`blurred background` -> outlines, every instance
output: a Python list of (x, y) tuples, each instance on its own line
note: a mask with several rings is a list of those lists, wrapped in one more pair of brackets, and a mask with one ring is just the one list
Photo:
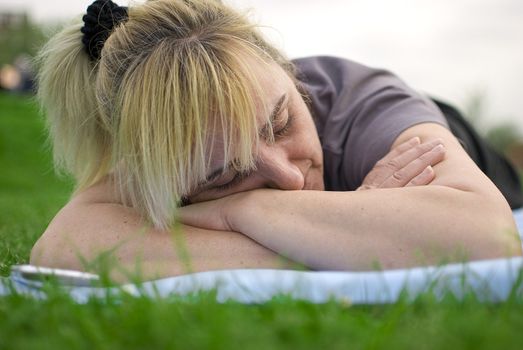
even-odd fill
[[(292, 58), (310, 55), (338, 55), (370, 65), (391, 70), (416, 89), (449, 102), (463, 111), (481, 133), (523, 169), (523, 98), (519, 95), (523, 94), (523, 0), (323, 0), (225, 0), (241, 9), (251, 10), (252, 19), (264, 26), (263, 31)], [(0, 86), (4, 93), (30, 93), (33, 83), (32, 57), (41, 43), (66, 20), (85, 11), (91, 0), (0, 0)], [(118, 0), (117, 4), (124, 5), (138, 1)]]

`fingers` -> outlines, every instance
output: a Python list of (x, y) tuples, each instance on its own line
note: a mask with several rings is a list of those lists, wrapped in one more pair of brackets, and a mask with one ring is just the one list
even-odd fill
[(421, 141), (419, 137), (414, 137), (391, 150), (384, 158), (380, 159), (370, 172), (366, 176), (361, 186), (356, 190), (364, 190), (378, 187), (382, 183), (395, 171), (399, 169), (398, 164), (395, 160), (395, 158), (401, 155), (405, 152), (419, 145)]
[(380, 160), (377, 164), (377, 166), (382, 166), (387, 167), (395, 171), (399, 170), (406, 166), (413, 161), (417, 159), (426, 153), (431, 151), (435, 147), (442, 144), (442, 139), (436, 139), (428, 142), (416, 145), (405, 150), (395, 156), (391, 158), (386, 157)]
[(433, 178), (434, 171), (432, 167), (443, 160), (445, 155), (445, 149), (440, 140), (435, 140), (428, 143), (420, 145), (404, 153), (396, 158), (396, 169), (400, 169), (395, 171), (378, 186), (382, 188), (400, 187), (408, 185), (421, 185), (428, 184)]
[[(426, 166), (431, 165), (435, 165), (436, 163), (421, 163), (425, 165), (423, 166), (415, 172), (400, 171), (405, 167), (425, 154), (431, 151), (434, 147), (442, 142), (439, 138), (425, 143), (420, 143), (420, 138), (416, 137), (400, 145), (394, 149), (378, 162), (367, 176), (362, 184), (372, 188), (379, 187), (392, 176), (397, 172), (396, 176), (400, 176), (398, 183), (404, 185), (413, 178), (421, 173)], [(413, 170), (417, 168), (411, 167), (406, 170)], [(404, 177), (406, 181), (402, 181)], [(406, 178), (410, 176), (407, 180)]]
[(421, 142), (419, 137), (414, 137), (391, 150), (385, 157), (380, 160), (386, 162), (387, 162), (392, 159), (393, 159), (398, 156), (407, 151), (418, 145), (420, 145)]
[(376, 188), (388, 188), (421, 185), (425, 185), (433, 181), (435, 175), (433, 167), (444, 159), (445, 151), (441, 138), (422, 143), (419, 137), (414, 137), (391, 150), (385, 157), (378, 161), (371, 171), (366, 176), (362, 184), (357, 190), (364, 190)]
[(434, 180), (435, 176), (435, 173), (432, 167), (430, 165), (424, 169), (421, 173), (406, 184), (406, 187), (427, 185)]

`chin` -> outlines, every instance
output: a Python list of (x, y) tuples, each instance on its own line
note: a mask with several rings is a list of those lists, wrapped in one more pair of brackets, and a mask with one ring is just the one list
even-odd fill
[(312, 178), (307, 178), (304, 186), (303, 189), (304, 190), (324, 191), (325, 187), (324, 185), (323, 178), (320, 173), (317, 177), (315, 176), (311, 179)]
[(320, 191), (324, 191), (325, 189), (325, 187), (323, 181), (320, 181), (312, 190)]

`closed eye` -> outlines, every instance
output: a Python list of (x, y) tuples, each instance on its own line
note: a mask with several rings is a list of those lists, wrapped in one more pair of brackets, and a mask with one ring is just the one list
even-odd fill
[(279, 129), (274, 131), (274, 136), (278, 138), (280, 138), (287, 135), (292, 126), (294, 119), (295, 118), (291, 115), (289, 115), (286, 122), (284, 126)]
[(250, 176), (251, 172), (249, 171), (245, 171), (247, 172), (237, 172), (232, 179), (228, 182), (224, 184), (215, 186), (214, 187), (213, 189), (219, 191), (225, 191), (232, 188), (237, 185), (241, 183), (244, 179)]
[[(246, 178), (250, 176), (251, 172), (237, 172), (231, 180), (225, 184), (214, 186), (213, 190), (221, 191), (225, 191), (230, 189), (239, 184)], [(281, 138), (287, 135), (291, 128), (293, 124), (294, 118), (292, 115), (289, 115), (285, 124), (280, 128), (274, 131), (274, 136), (277, 138)]]

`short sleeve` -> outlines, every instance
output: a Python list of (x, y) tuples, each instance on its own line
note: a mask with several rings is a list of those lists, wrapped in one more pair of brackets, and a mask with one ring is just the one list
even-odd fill
[(432, 122), (448, 127), (445, 117), (431, 100), (408, 87), (401, 79), (386, 70), (371, 68), (349, 60), (325, 56), (305, 58), (295, 60), (298, 76), (309, 96), (311, 104), (311, 111), (321, 140), (324, 156), (324, 168), (326, 188), (332, 190), (353, 190), (360, 186), (365, 176), (372, 168), (390, 149), (396, 138), (405, 130), (419, 123)]

